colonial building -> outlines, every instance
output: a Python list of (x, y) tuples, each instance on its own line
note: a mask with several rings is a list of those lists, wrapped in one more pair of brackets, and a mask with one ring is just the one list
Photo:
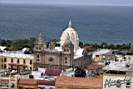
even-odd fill
[(71, 21), (70, 19), (68, 26), (62, 34), (60, 40), (60, 47), (56, 47), (54, 42), (52, 42), (48, 44), (48, 48), (46, 43), (43, 39), (41, 35), (41, 33), (35, 42), (34, 47), (34, 52), (35, 64), (35, 68), (40, 67), (58, 67), (62, 68), (67, 67), (78, 66), (83, 67), (89, 63), (91, 63), (91, 54), (88, 55), (86, 50), (83, 50), (85, 49), (79, 47), (79, 38), (77, 33), (73, 27), (71, 23)]
[(0, 69), (6, 69), (17, 70), (24, 69), (28, 69), (32, 70), (33, 68), (33, 64), (34, 56), (31, 54), (25, 54), (24, 52), (20, 51), (8, 51), (0, 53)]

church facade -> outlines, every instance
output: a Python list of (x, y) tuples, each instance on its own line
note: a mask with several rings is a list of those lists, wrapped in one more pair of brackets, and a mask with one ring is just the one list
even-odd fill
[(43, 39), (41, 35), (41, 33), (38, 37), (35, 42), (33, 52), (34, 50), (34, 57), (35, 59), (34, 64), (34, 68), (39, 68), (37, 67), (46, 68), (56, 68), (56, 67), (60, 68), (73, 67), (77, 66), (80, 67), (84, 67), (90, 63), (91, 63), (91, 54), (88, 54), (84, 49), (79, 47), (79, 40), (78, 35), (74, 28), (73, 29), (71, 21), (70, 19), (68, 26), (62, 34), (60, 40), (60, 46), (58, 47), (55, 46), (55, 42), (51, 42), (48, 44), (48, 48), (46, 43)]

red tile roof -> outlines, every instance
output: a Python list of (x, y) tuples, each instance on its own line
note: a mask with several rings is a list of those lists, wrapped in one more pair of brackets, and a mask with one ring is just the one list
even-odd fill
[(103, 66), (96, 63), (93, 63), (88, 66), (88, 70), (95, 70), (103, 67)]
[(52, 76), (59, 76), (61, 73), (61, 69), (46, 69), (45, 74), (45, 75)]
[(33, 79), (21, 79), (17, 82), (20, 84), (25, 85), (37, 85), (38, 83), (38, 81)]
[(55, 86), (56, 84), (56, 87), (64, 87), (62, 86), (66, 87), (77, 88), (83, 88), (81, 89), (86, 88), (95, 88), (102, 89), (103, 85), (103, 79), (101, 78), (91, 78), (93, 79), (87, 78), (81, 78), (73, 77), (61, 76), (57, 78), (56, 82)]
[(54, 86), (55, 85), (55, 81), (51, 81), (43, 80), (38, 80), (38, 84), (41, 85), (49, 85)]

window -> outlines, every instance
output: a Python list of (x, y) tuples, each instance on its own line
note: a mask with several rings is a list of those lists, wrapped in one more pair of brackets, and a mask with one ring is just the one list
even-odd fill
[(17, 59), (17, 63), (19, 63), (19, 59)]
[(30, 67), (30, 70), (32, 70), (32, 67)]
[(63, 52), (69, 52), (69, 49), (67, 48), (63, 50), (65, 51)]
[(13, 63), (13, 58), (11, 58), (11, 63)]
[(24, 58), (23, 63), (24, 65), (26, 63)]
[(67, 57), (65, 57), (65, 60), (67, 60)]
[(67, 64), (67, 61), (64, 62)]
[(129, 83), (128, 81), (126, 85), (130, 85), (130, 81)]
[(126, 84), (126, 88), (130, 88), (130, 82), (127, 82)]
[(39, 58), (39, 54), (38, 53), (37, 58)]
[(51, 58), (50, 56), (49, 61), (52, 62), (53, 60), (52, 56)]
[(32, 64), (32, 60), (30, 60), (30, 66)]
[(68, 62), (67, 61), (67, 57), (65, 57), (65, 61), (66, 65)]
[(8, 59), (4, 58), (4, 62), (8, 61), (6, 60)]
[(99, 55), (96, 55), (96, 57), (99, 57)]
[(4, 69), (6, 69), (6, 64), (4, 64)]

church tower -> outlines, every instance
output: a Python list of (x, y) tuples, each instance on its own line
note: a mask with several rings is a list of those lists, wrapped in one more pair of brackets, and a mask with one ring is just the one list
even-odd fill
[[(43, 39), (42, 36), (42, 34), (40, 33), (34, 44), (34, 49), (33, 49), (35, 61), (34, 64), (35, 62), (35, 67), (36, 69), (39, 65), (39, 67), (43, 67), (44, 62), (43, 58), (44, 60), (44, 49), (46, 48), (46, 44)], [(41, 65), (40, 66), (40, 64), (41, 64)]]
[[(69, 38), (64, 42), (64, 44), (62, 46), (63, 51), (63, 55), (64, 55), (62, 58), (63, 61), (62, 62), (63, 65), (66, 66), (73, 66), (74, 52), (74, 46)], [(68, 37), (69, 37), (69, 36), (68, 35)]]

